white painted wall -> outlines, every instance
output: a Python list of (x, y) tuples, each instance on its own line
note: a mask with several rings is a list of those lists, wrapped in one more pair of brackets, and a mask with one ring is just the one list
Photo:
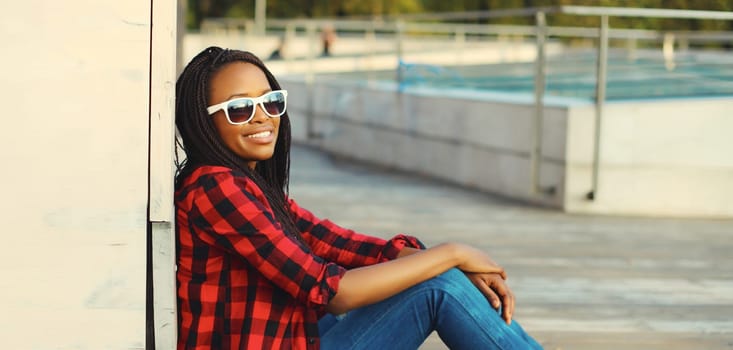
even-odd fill
[(151, 1), (139, 1), (27, 0), (0, 2), (0, 35), (3, 39), (0, 92), (4, 107), (0, 132), (0, 162), (4, 165), (0, 177), (0, 219), (3, 224), (3, 242), (0, 255), (0, 309), (3, 313), (0, 323), (1, 347), (9, 349), (141, 349), (145, 343), (145, 263), (148, 168), (149, 78)]

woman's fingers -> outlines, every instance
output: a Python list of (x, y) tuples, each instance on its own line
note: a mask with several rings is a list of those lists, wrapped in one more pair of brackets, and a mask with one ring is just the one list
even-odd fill
[(504, 280), (499, 278), (496, 276), (488, 276), (489, 281), (488, 282), (492, 290), (496, 292), (501, 299), (502, 309), (502, 317), (509, 325), (513, 316), (515, 305), (515, 301), (514, 294), (506, 284)]
[(496, 276), (487, 276), (490, 287), (500, 296), (502, 303), (502, 318), (510, 325), (513, 314), (515, 302), (513, 294), (503, 279), (501, 279)]
[(502, 268), (500, 273), (498, 274), (501, 276), (502, 280), (506, 280), (507, 278), (507, 276), (505, 270)]
[(468, 275), (470, 279), (473, 283), (479, 290), (487, 299), (492, 307), (497, 310), (502, 306), (502, 302), (499, 296), (491, 289), (489, 285), (483, 277), (482, 274), (472, 274), (474, 273)]
[(494, 275), (499, 277), (504, 280), (506, 279), (506, 273), (503, 267), (502, 267), (497, 264), (497, 265), (488, 269), (489, 271), (482, 273), (489, 275)]
[(515, 307), (515, 298), (513, 293), (500, 275), (492, 273), (493, 274), (481, 273), (467, 273), (467, 275), (472, 282), (487, 299), (492, 307), (498, 311), (501, 306), (501, 316), (507, 324), (510, 324), (512, 319)]

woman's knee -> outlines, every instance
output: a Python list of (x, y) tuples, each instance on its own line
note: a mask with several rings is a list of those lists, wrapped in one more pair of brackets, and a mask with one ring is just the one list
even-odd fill
[(467, 287), (471, 286), (471, 283), (462, 271), (456, 268), (453, 268), (423, 283), (432, 289), (445, 292), (450, 292), (461, 291)]
[(438, 278), (446, 280), (462, 282), (467, 279), (465, 275), (462, 271), (457, 268), (452, 268), (437, 276), (436, 278)]

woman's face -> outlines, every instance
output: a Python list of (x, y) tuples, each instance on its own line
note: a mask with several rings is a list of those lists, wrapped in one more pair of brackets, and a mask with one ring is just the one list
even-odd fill
[[(280, 125), (280, 118), (269, 118), (258, 104), (255, 109), (255, 115), (247, 124), (233, 125), (228, 122), (224, 111), (220, 110), (211, 116), (221, 138), (226, 146), (236, 154), (248, 161), (248, 166), (253, 170), (257, 161), (270, 159), (273, 155)], [(208, 106), (214, 105), (238, 97), (258, 97), (270, 91), (271, 87), (263, 71), (258, 67), (250, 63), (242, 62), (235, 62), (224, 65), (211, 77), (208, 101)]]

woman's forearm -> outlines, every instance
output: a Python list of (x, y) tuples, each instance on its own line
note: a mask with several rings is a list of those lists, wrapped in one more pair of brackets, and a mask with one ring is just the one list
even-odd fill
[(422, 251), (422, 249), (407, 247), (405, 247), (401, 249), (397, 256), (397, 258), (400, 258)]
[(461, 263), (457, 245), (448, 243), (439, 245), (426, 250), (412, 252), (408, 255), (402, 254), (398, 259), (378, 264), (358, 268), (347, 271), (340, 281), (338, 292), (328, 305), (326, 310), (335, 314), (340, 314), (350, 310), (383, 300), (421, 282), (436, 276)]

